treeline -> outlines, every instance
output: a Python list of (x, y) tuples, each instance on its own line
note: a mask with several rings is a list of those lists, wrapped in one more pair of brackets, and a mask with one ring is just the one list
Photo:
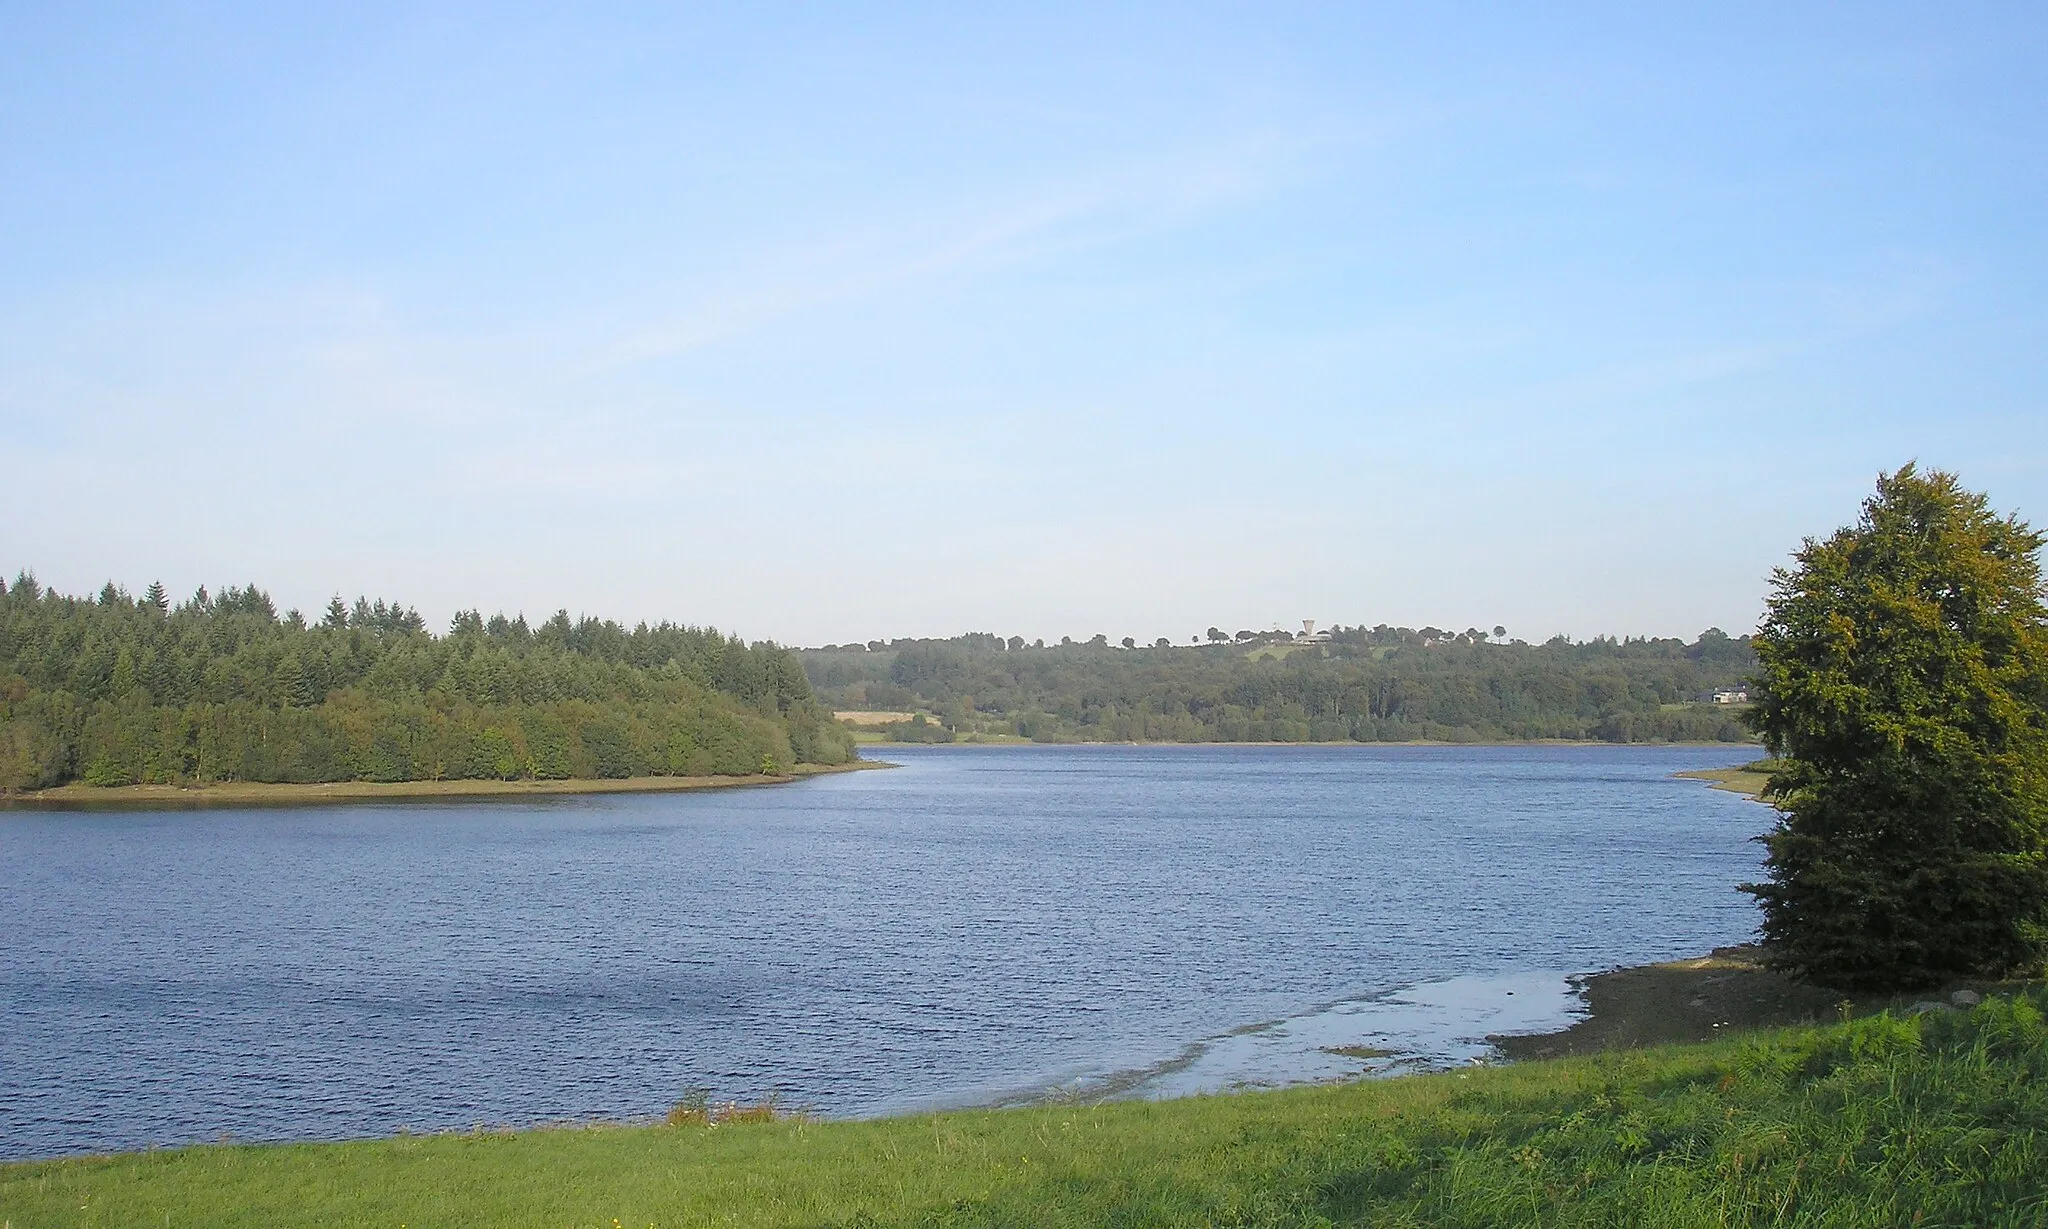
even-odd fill
[[(1204, 647), (1113, 647), (1103, 638), (1048, 647), (990, 634), (805, 650), (801, 659), (820, 701), (837, 709), (928, 710), (951, 737), (1018, 735), (1041, 741), (1470, 741), (1558, 739), (1611, 741), (1748, 741), (1738, 705), (1714, 702), (1714, 691), (1738, 688), (1757, 665), (1748, 641), (1711, 628), (1691, 644), (1674, 638), (1502, 643), (1480, 632), (1452, 633), (1381, 626), (1335, 629), (1326, 642), (1298, 644), (1284, 634), (1221, 636)], [(929, 742), (938, 734), (904, 724), (891, 736)]]
[(158, 584), (136, 597), (110, 583), (93, 599), (47, 592), (25, 571), (0, 589), (0, 790), (34, 789), (80, 780), (94, 784), (554, 778), (781, 773), (800, 763), (838, 764), (854, 757), (850, 738), (818, 704), (794, 654), (770, 643), (750, 644), (707, 628), (570, 619), (565, 610), (535, 627), (519, 617), (458, 613), (446, 635), (433, 635), (415, 610), (387, 602), (334, 600), (316, 622), (276, 607), (255, 585), (197, 594), (175, 607)]

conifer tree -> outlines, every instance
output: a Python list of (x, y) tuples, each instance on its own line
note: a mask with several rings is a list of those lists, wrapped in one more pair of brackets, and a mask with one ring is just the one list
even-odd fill
[(317, 703), (319, 698), (311, 673), (302, 661), (295, 658), (292, 661), (292, 672), (289, 681), (287, 696), (288, 703), (296, 707), (310, 707)]
[[(0, 600), (0, 793), (84, 780), (103, 787), (135, 782), (394, 780), (465, 775), (626, 776), (671, 770), (669, 749), (681, 732), (701, 728), (731, 729), (730, 745), (692, 770), (747, 775), (765, 754), (786, 765), (798, 745), (806, 762), (843, 762), (854, 755), (850, 737), (816, 704), (794, 655), (766, 641), (750, 646), (711, 629), (640, 625), (630, 633), (608, 620), (584, 619), (567, 642), (535, 645), (522, 620), (492, 619), (504, 639), (472, 640), (485, 622), (472, 608), (447, 638), (429, 635), (416, 608), (383, 599), (360, 601), (362, 620), (337, 598), (329, 607), (326, 630), (308, 629), (294, 611), (280, 622), (270, 597), (254, 585), (197, 591), (188, 603), (160, 612), (160, 583), (138, 603), (112, 583), (93, 598), (46, 594), (25, 570)], [(746, 668), (730, 672), (746, 688), (726, 691), (719, 682), (725, 662), (736, 655)]]

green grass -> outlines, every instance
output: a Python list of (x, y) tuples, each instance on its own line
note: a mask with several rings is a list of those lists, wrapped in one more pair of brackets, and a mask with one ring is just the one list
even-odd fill
[(1265, 643), (1245, 654), (1245, 659), (1249, 661), (1272, 660), (1279, 661), (1307, 646), (1279, 643)]
[(1775, 766), (1774, 760), (1764, 759), (1733, 767), (1677, 772), (1675, 776), (1712, 782), (1715, 788), (1760, 798)]
[(863, 1122), (573, 1129), (417, 1137), (332, 1145), (214, 1146), (0, 1167), (0, 1214), (15, 1228), (76, 1225), (382, 1226), (1073, 1225), (1167, 1226), (1494, 1225), (2041, 1225), (2048, 1220), (2048, 1036), (2039, 995), (1991, 1000), (1966, 1016), (1884, 1017), (1719, 1042), (1350, 1085), (1172, 1101), (953, 1113)]

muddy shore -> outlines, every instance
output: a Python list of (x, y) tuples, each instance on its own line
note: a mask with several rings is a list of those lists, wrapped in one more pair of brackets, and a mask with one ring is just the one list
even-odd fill
[(1707, 956), (1588, 975), (1578, 979), (1589, 1015), (1566, 1029), (1549, 1034), (1487, 1038), (1507, 1059), (1541, 1059), (1667, 1044), (1713, 1040), (1739, 1032), (1831, 1022), (1886, 1011), (1896, 1014), (1946, 1009), (1996, 994), (2010, 994), (2039, 984), (2030, 982), (1959, 981), (1939, 989), (1892, 994), (1852, 994), (1803, 982), (1765, 967), (1762, 948), (1747, 945), (1716, 949)]
[(410, 801), (480, 799), (508, 800), (546, 796), (676, 792), (790, 783), (810, 776), (895, 766), (882, 761), (862, 760), (837, 766), (800, 765), (788, 774), (733, 776), (658, 776), (606, 779), (522, 780), (441, 780), (437, 781), (293, 783), (228, 782), (191, 786), (165, 785), (95, 786), (77, 783), (42, 790), (0, 795), (0, 808), (138, 808), (232, 806), (299, 806), (370, 801)]
[[(1949, 1005), (1955, 991), (1983, 994), (2010, 992), (2030, 983), (1962, 982), (1933, 991), (1898, 994), (1851, 994), (1803, 982), (1766, 967), (1763, 949), (1752, 944), (1719, 948), (1702, 957), (1596, 973), (1576, 978), (1588, 1010), (1588, 1016), (1562, 1031), (1539, 1035), (1488, 1038), (1509, 1059), (1538, 1059), (1672, 1043), (1705, 1041), (1741, 1031), (1811, 1024), (1885, 1011), (1910, 1011), (1931, 1004)], [(1759, 798), (1769, 774), (1764, 761), (1737, 767), (1681, 772), (1675, 776), (1705, 781), (1715, 788)]]
[(1589, 1015), (1564, 1030), (1546, 1035), (1489, 1037), (1505, 1056), (1519, 1061), (1671, 1043), (1705, 1041), (1734, 1031), (1814, 1023), (1840, 1018), (1844, 994), (1802, 983), (1763, 967), (1760, 949), (1750, 946), (1720, 948), (1703, 957), (1598, 973), (1578, 979)]

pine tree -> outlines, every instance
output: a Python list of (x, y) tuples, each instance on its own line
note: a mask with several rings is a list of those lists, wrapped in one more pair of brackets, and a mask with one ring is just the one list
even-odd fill
[(127, 694), (136, 685), (137, 677), (133, 652), (126, 643), (118, 649), (115, 663), (110, 677), (108, 690), (111, 696), (118, 698)]
[(158, 613), (168, 612), (169, 602), (167, 591), (161, 581), (153, 581), (145, 592), (144, 600), (147, 605), (154, 608)]
[(1770, 882), (1745, 886), (1763, 906), (1763, 935), (1776, 964), (1840, 989), (1930, 985), (1958, 976), (2003, 976), (2039, 968), (2048, 942), (2048, 619), (2036, 556), (2045, 539), (2015, 517), (1999, 517), (1951, 474), (1908, 467), (1882, 478), (1856, 525), (1801, 547), (1793, 570), (1779, 570), (1756, 646), (1760, 667), (1751, 722), (1782, 760), (1766, 791), (1783, 815), (1766, 842)]
[(318, 701), (311, 675), (301, 658), (295, 653), (290, 653), (280, 662), (277, 672), (277, 679), (282, 700), (287, 707), (308, 708), (314, 706)]

